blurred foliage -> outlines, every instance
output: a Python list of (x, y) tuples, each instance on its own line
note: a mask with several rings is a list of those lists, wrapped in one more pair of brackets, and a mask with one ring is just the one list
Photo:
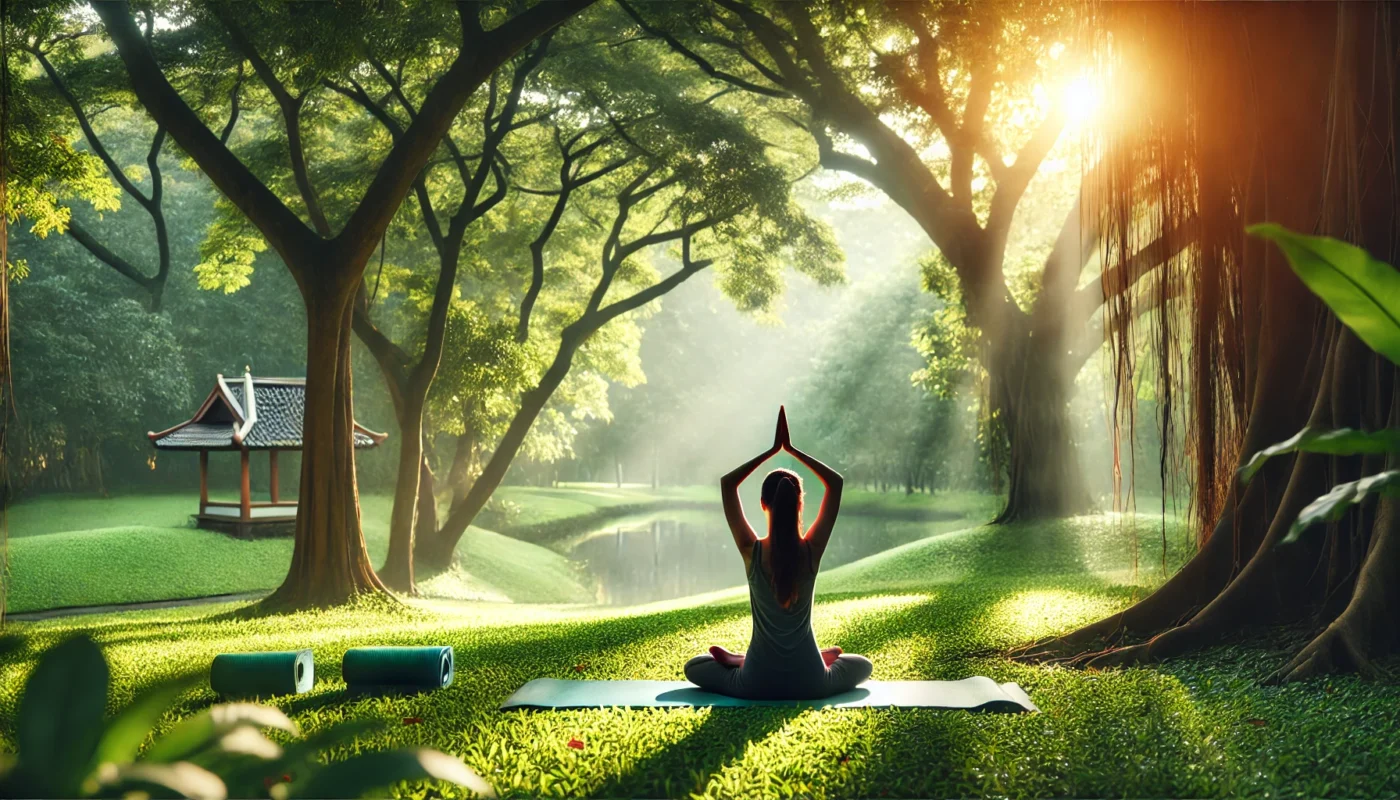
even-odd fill
[[(383, 726), (369, 719), (351, 720), (282, 746), (263, 733), (273, 729), (296, 737), (299, 727), (277, 708), (246, 703), (215, 705), (183, 719), (146, 746), (152, 732), (199, 675), (187, 673), (149, 686), (110, 717), (105, 717), (111, 672), (99, 646), (82, 633), (61, 641), (40, 655), (24, 687), (15, 718), (17, 750), (0, 765), (0, 796), (42, 798), (172, 796), (213, 800), (234, 797), (356, 797), (409, 780), (433, 779), (454, 782), (484, 796), (495, 796), (492, 788), (456, 758), (428, 748), (364, 752), (346, 760), (325, 764), (319, 759), (323, 750), (345, 745)], [(18, 650), (18, 640), (0, 640), (0, 650)]]

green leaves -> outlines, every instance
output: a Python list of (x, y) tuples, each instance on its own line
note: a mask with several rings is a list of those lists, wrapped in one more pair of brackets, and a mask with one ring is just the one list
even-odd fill
[(303, 785), (292, 788), (294, 796), (309, 798), (344, 798), (361, 797), (371, 789), (381, 789), (405, 780), (435, 779), (451, 782), (466, 787), (481, 797), (496, 797), (494, 790), (482, 779), (469, 769), (458, 759), (433, 750), (420, 749), (370, 753), (327, 766)]
[(97, 747), (96, 763), (125, 763), (135, 760), (141, 745), (160, 719), (183, 691), (187, 689), (197, 681), (199, 675), (189, 674), (160, 683), (137, 696), (133, 702), (109, 721)]
[(295, 724), (276, 708), (246, 703), (238, 703), (215, 706), (180, 722), (167, 734), (152, 745), (147, 754), (147, 760), (166, 763), (187, 757), (206, 747), (213, 741), (244, 727), (280, 729), (294, 734), (298, 732)]
[(1275, 224), (1259, 224), (1246, 228), (1249, 233), (1275, 242), (1301, 280), (1330, 307), (1340, 320), (1355, 332), (1362, 341), (1394, 363), (1400, 364), (1400, 271), (1371, 257), (1365, 250), (1335, 239), (1298, 234)]
[[(1295, 273), (1363, 342), (1393, 363), (1400, 364), (1400, 271), (1371, 257), (1365, 250), (1332, 238), (1298, 234), (1275, 224), (1261, 224), (1248, 227), (1248, 233), (1274, 242), (1284, 254)], [(1337, 455), (1400, 454), (1400, 428), (1368, 432), (1345, 429), (1333, 431), (1306, 429), (1291, 438), (1256, 453), (1240, 471), (1241, 481), (1248, 482), (1271, 456), (1291, 452), (1310, 452)], [(1307, 529), (1318, 523), (1338, 520), (1348, 509), (1373, 495), (1400, 497), (1400, 471), (1391, 470), (1339, 485), (1304, 508), (1280, 544), (1296, 543)]]
[[(143, 692), (127, 707), (104, 723), (110, 670), (99, 648), (89, 637), (79, 635), (48, 650), (40, 658), (28, 680), (19, 705), (16, 755), (0, 754), (0, 797), (58, 797), (164, 795), (221, 800), (229, 795), (254, 796), (269, 788), (269, 775), (303, 776), (293, 790), (310, 797), (354, 797), (407, 780), (434, 779), (455, 782), (482, 796), (495, 796), (490, 786), (455, 757), (427, 749), (366, 753), (325, 767), (320, 761), (323, 750), (342, 744), (377, 726), (377, 722), (358, 720), (328, 729), (284, 748), (266, 737), (262, 730), (271, 728), (297, 735), (297, 727), (280, 709), (252, 704), (217, 705), (181, 721), (149, 747), (144, 758), (136, 760), (141, 745), (174, 702), (196, 680), (192, 674), (166, 680)], [(16, 648), (17, 638), (0, 638), (0, 654)]]
[(1400, 453), (1400, 429), (1384, 429), (1376, 431), (1363, 431), (1351, 429), (1328, 430), (1324, 429), (1305, 428), (1294, 436), (1257, 452), (1250, 459), (1239, 471), (1241, 483), (1248, 483), (1271, 457), (1287, 453), (1304, 452), (1344, 456)]
[(1290, 544), (1299, 540), (1307, 529), (1318, 523), (1337, 521), (1351, 507), (1362, 502), (1372, 495), (1395, 498), (1400, 497), (1400, 470), (1389, 470), (1359, 480), (1337, 485), (1329, 492), (1311, 503), (1303, 509), (1280, 544)]
[(49, 796), (76, 796), (81, 783), (93, 768), (93, 757), (102, 728), (109, 677), (107, 665), (97, 645), (84, 635), (66, 640), (48, 651), (39, 659), (26, 685), (19, 707), (17, 723), (17, 756), (24, 772), (26, 788), (34, 793)]

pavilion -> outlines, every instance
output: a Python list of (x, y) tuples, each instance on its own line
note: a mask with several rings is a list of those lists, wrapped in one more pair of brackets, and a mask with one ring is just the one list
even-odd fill
[[(283, 500), (279, 495), (278, 453), (285, 450), (299, 451), (302, 446), (302, 424), (305, 402), (305, 378), (277, 378), (255, 377), (246, 371), (242, 378), (229, 381), (220, 373), (216, 385), (191, 419), (163, 431), (147, 433), (156, 450), (199, 451), (200, 497), (196, 526), (245, 538), (290, 535), (294, 530), (298, 500)], [(240, 455), (240, 498), (237, 503), (210, 501), (208, 497), (208, 467), (210, 451), (237, 451)], [(255, 450), (268, 452), (270, 471), (270, 502), (251, 502), (249, 472), (250, 453)], [(354, 424), (355, 448), (375, 447), (388, 436)]]

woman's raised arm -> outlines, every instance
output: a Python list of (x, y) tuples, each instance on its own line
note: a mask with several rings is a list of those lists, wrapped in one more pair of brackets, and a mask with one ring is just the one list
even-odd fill
[(738, 490), (743, 481), (763, 463), (780, 451), (787, 442), (787, 428), (784, 410), (780, 407), (778, 426), (772, 447), (723, 476), (720, 481), (720, 485), (724, 512), (737, 548), (747, 563), (757, 538), (744, 513)]
[(812, 549), (815, 559), (819, 561), (831, 536), (839, 511), (842, 493), (843, 479), (841, 475), (831, 468), (787, 442), (784, 446), (793, 456), (814, 472), (824, 485), (825, 490), (821, 506), (816, 519), (809, 528), (804, 538)]

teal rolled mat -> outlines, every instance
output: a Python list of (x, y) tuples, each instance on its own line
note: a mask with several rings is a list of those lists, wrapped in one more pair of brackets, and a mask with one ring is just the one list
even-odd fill
[(426, 690), (445, 688), (451, 685), (455, 671), (453, 648), (449, 646), (435, 647), (369, 647), (351, 648), (345, 652), (342, 662), (342, 674), (349, 688), (359, 690), (379, 689)]
[(314, 682), (314, 661), (311, 649), (292, 651), (229, 653), (216, 655), (211, 666), (210, 685), (218, 695), (233, 697), (270, 696), (305, 693), (310, 690)]

